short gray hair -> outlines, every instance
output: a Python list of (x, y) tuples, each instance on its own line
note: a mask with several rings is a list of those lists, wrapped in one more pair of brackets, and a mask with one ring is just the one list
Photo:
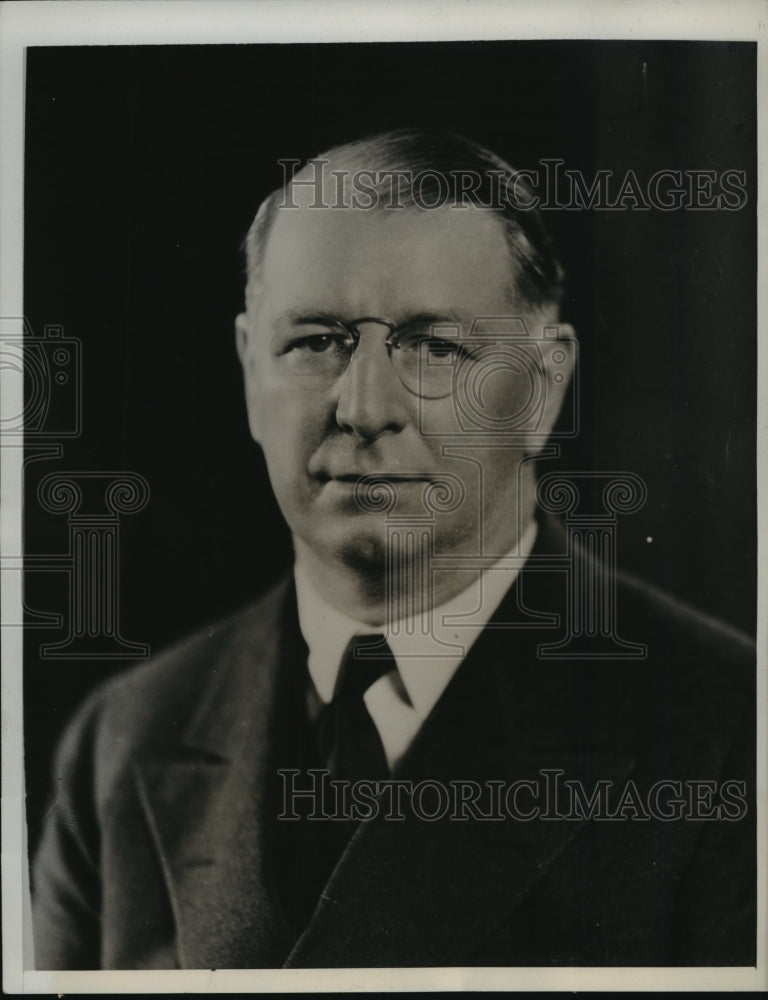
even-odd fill
[[(484, 205), (501, 219), (512, 260), (518, 266), (509, 287), (510, 296), (535, 309), (547, 306), (559, 306), (563, 295), (564, 273), (538, 209), (534, 207), (533, 195), (523, 176), (499, 156), (468, 138), (456, 134), (436, 133), (415, 129), (402, 129), (386, 132), (334, 147), (319, 156), (333, 169), (375, 169), (378, 174), (404, 172), (412, 181), (398, 187), (398, 201), (406, 207), (416, 204), (415, 176), (420, 178), (419, 193), (421, 198), (441, 193), (440, 179), (471, 172), (479, 176), (479, 185), (471, 192), (463, 192), (476, 204)], [(262, 202), (243, 242), (248, 287), (252, 288), (257, 281), (270, 231), (283, 195), (291, 185), (288, 181), (285, 186), (274, 191)], [(515, 191), (527, 197), (525, 206), (508, 194), (511, 182)], [(371, 189), (383, 194), (383, 184), (373, 183)]]

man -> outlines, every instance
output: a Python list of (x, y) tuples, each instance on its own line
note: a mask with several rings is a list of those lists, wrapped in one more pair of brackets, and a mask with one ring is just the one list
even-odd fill
[[(563, 274), (526, 189), (507, 163), (466, 139), (402, 131), (339, 147), (305, 168), (263, 204), (247, 237), (246, 311), (235, 321), (251, 434), (264, 450), (271, 484), (294, 539), (294, 570), (253, 607), (96, 691), (69, 726), (56, 763), (57, 792), (34, 870), (36, 953), (39, 968), (753, 964), (754, 960), (753, 649), (744, 638), (601, 563), (608, 535), (585, 529), (588, 553), (538, 508), (534, 465), (554, 427), (575, 361), (575, 332), (558, 318)], [(539, 507), (574, 507), (567, 485), (539, 483)]]

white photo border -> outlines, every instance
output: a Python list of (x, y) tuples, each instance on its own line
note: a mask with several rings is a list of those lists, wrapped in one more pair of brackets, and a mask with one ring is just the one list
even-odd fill
[[(619, 0), (508, 0), (503, 5), (489, 0), (330, 0), (318, 3), (295, 0), (147, 0), (139, 4), (118, 0), (3, 3), (0, 9), (0, 184), (0, 316), (22, 316), (25, 51), (28, 46), (110, 45), (482, 40), (505, 39), (585, 39), (757, 41), (759, 94), (768, 94), (768, 14), (760, 0), (689, 0), (685, 2)], [(32, 972), (24, 803), (22, 708), (22, 628), (2, 628), (2, 818), (3, 986), (6, 993), (188, 993), (211, 992), (542, 990), (758, 990), (766, 988), (766, 902), (768, 895), (766, 808), (768, 615), (758, 615), (758, 968), (473, 968), (165, 971), (137, 972)], [(758, 340), (758, 609), (768, 608), (767, 575), (768, 400), (768, 352), (763, 335)], [(21, 551), (22, 511), (21, 448), (4, 447), (0, 456), (0, 543), (2, 554)], [(758, 210), (758, 331), (766, 317), (766, 263), (768, 255), (763, 194)], [(2, 574), (2, 621), (19, 621), (22, 611), (21, 573)], [(21, 412), (22, 380), (19, 372), (0, 371), (0, 416)], [(768, 190), (765, 117), (758, 117), (758, 191)]]

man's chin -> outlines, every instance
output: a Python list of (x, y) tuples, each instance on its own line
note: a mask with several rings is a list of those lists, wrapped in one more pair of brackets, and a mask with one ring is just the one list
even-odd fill
[(306, 530), (308, 520), (304, 518), (304, 530), (293, 529), (317, 555), (331, 563), (341, 564), (364, 574), (383, 574), (390, 558), (387, 547), (396, 546), (391, 555), (401, 565), (414, 561), (420, 561), (432, 553), (444, 554), (461, 551), (466, 543), (464, 525), (455, 523), (449, 518), (424, 523), (422, 507), (420, 519), (414, 522), (405, 514), (393, 520), (384, 512), (362, 512), (358, 509), (339, 512), (317, 511), (311, 522), (311, 530)]
[(366, 520), (367, 524), (356, 523), (348, 525), (340, 531), (334, 541), (332, 556), (345, 565), (365, 575), (383, 573), (387, 563), (387, 534), (382, 519), (374, 517), (354, 519), (358, 521)]

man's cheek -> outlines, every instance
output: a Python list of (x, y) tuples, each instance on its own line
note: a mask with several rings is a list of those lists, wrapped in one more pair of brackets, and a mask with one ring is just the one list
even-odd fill
[(416, 422), (419, 432), (431, 443), (436, 441), (441, 444), (455, 443), (463, 436), (462, 425), (459, 419), (459, 401), (453, 397), (446, 397), (438, 400), (422, 398), (417, 399), (416, 414)]
[(275, 402), (271, 407), (267, 400), (262, 412), (264, 427), (262, 444), (274, 491), (282, 502), (292, 503), (292, 496), (297, 501), (311, 489), (308, 467), (310, 458), (322, 441), (321, 423), (284, 398), (281, 406)]

